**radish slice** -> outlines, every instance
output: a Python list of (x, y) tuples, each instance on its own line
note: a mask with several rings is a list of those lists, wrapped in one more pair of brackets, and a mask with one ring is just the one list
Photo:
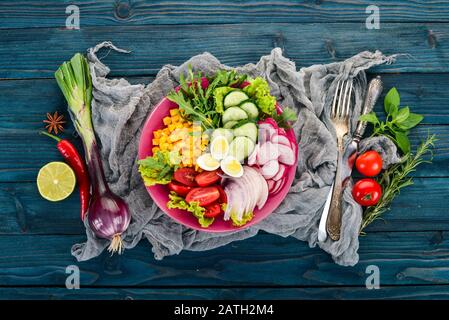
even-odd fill
[(273, 135), (277, 134), (277, 129), (276, 129), (271, 125), (266, 123), (262, 123), (260, 124), (259, 125), (259, 140), (262, 144), (270, 140)]
[(271, 179), (267, 180), (266, 180), (268, 187), (270, 193), (273, 189), (276, 183), (277, 182)]
[(267, 142), (261, 146), (257, 155), (257, 163), (262, 166), (272, 160), (276, 160), (280, 155), (279, 150), (279, 144), (274, 144), (270, 142)]
[(250, 156), (248, 158), (248, 165), (253, 166), (251, 165), (255, 165), (257, 162), (257, 155), (259, 152), (259, 148), (260, 150), (259, 144), (256, 144), (254, 149)]
[(291, 147), (291, 143), (289, 139), (285, 136), (276, 134), (271, 137), (271, 142), (277, 144), (282, 144)]
[(280, 162), (287, 165), (293, 165), (295, 162), (296, 158), (292, 148), (289, 147), (281, 144), (278, 144), (279, 154), (279, 159), (278, 157), (279, 162)]
[(279, 127), (278, 130), (278, 134), (283, 136), (287, 136), (287, 133), (285, 129), (281, 127)]
[(278, 125), (276, 121), (272, 118), (266, 118), (263, 122), (263, 123), (270, 124), (273, 128), (278, 129)]
[(268, 162), (262, 167), (261, 172), (264, 178), (266, 179), (270, 179), (274, 177), (278, 171), (279, 169), (279, 162), (276, 160), (271, 160)]
[(282, 179), (277, 181), (276, 182), (275, 186), (274, 186), (272, 191), (271, 194), (275, 194), (279, 192), (282, 188), (284, 184), (285, 180), (286, 179)]
[(281, 179), (285, 176), (286, 172), (286, 166), (282, 164), (280, 164), (279, 167), (279, 169), (275, 176), (272, 179), (272, 180), (277, 181)]

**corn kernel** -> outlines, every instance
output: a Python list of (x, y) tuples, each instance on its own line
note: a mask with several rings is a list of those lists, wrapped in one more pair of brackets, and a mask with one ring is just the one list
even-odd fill
[(156, 146), (159, 144), (159, 139), (152, 139), (152, 143), (155, 147)]
[(159, 151), (160, 151), (160, 148), (158, 147), (153, 147), (152, 149), (152, 153), (155, 154)]
[(180, 122), (179, 121), (176, 125), (176, 128), (179, 129), (183, 128), (183, 124)]
[(175, 123), (179, 121), (180, 120), (180, 116), (178, 115), (174, 115), (176, 116), (172, 116), (171, 119), (172, 123)]
[(158, 130), (153, 132), (154, 138), (160, 138), (161, 134), (161, 132), (162, 131)]
[(171, 132), (175, 130), (176, 129), (176, 125), (175, 124), (172, 124), (168, 125), (168, 128)]
[(171, 124), (171, 118), (167, 116), (168, 117), (164, 117), (163, 120), (164, 125), (166, 125), (166, 126), (170, 124)]
[(179, 113), (179, 109), (171, 109), (170, 111), (170, 115), (173, 116), (180, 114)]

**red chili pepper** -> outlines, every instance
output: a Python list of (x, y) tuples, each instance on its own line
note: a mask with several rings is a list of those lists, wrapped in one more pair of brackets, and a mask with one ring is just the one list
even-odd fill
[(88, 211), (90, 196), (90, 183), (89, 176), (84, 159), (80, 155), (73, 144), (67, 140), (57, 137), (44, 131), (40, 132), (58, 141), (57, 146), (58, 150), (74, 171), (76, 176), (80, 194), (81, 210), (81, 218), (83, 221)]

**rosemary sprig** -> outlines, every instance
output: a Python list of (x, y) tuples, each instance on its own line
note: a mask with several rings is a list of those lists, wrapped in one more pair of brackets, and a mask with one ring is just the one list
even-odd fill
[[(390, 209), (390, 206), (394, 198), (399, 194), (401, 189), (413, 184), (413, 180), (409, 175), (416, 170), (419, 165), (423, 163), (431, 163), (433, 156), (432, 150), (437, 139), (436, 139), (435, 135), (429, 135), (420, 145), (414, 154), (409, 153), (404, 156), (401, 162), (391, 166), (386, 170), (384, 172), (379, 182), (383, 189), (383, 194), (379, 202), (375, 206), (369, 207), (365, 211), (360, 232), (364, 234), (363, 230), (372, 222), (378, 219), (381, 219), (381, 215)], [(426, 159), (426, 155), (430, 155), (430, 159)]]

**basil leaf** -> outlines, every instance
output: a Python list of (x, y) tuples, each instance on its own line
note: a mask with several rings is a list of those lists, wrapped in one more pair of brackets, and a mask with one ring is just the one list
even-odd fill
[(379, 121), (374, 111), (371, 112), (367, 114), (362, 115), (359, 117), (359, 121), (363, 121), (374, 124), (378, 124), (379, 122)]
[(404, 154), (408, 154), (410, 151), (410, 142), (408, 137), (407, 134), (402, 132), (396, 131), (395, 134), (395, 138), (398, 146), (402, 151)]
[(389, 91), (385, 97), (384, 102), (384, 108), (386, 113), (393, 116), (396, 114), (400, 104), (400, 97), (398, 92), (396, 88), (394, 86), (393, 88), (389, 90)]
[(406, 107), (399, 110), (396, 116), (393, 120), (393, 122), (395, 122), (397, 124), (401, 123), (407, 120), (410, 114), (410, 112), (409, 107)]
[(399, 123), (397, 123), (397, 125), (400, 129), (404, 130), (408, 130), (414, 127), (420, 123), (423, 119), (424, 117), (421, 115), (414, 113), (410, 113), (408, 118), (406, 120)]

